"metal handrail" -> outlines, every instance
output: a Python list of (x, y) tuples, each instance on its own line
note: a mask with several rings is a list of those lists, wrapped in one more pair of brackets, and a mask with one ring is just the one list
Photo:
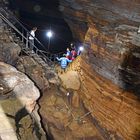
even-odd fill
[[(2, 19), (15, 31), (22, 37), (22, 41), (23, 43), (25, 39), (26, 46), (28, 49), (29, 38), (28, 40), (28, 35), (31, 35), (32, 36), (28, 30), (22, 25), (18, 19), (7, 10), (3, 9), (5, 8), (0, 7), (0, 12), (1, 12), (0, 14)], [(36, 49), (36, 52), (39, 56), (39, 52), (42, 58), (43, 56), (47, 62), (50, 61), (48, 62), (52, 62), (53, 59), (55, 62), (56, 56), (60, 56), (59, 57), (65, 52), (62, 52), (53, 54), (49, 52), (42, 50), (38, 49), (34, 44), (32, 44), (35, 49)], [(14, 26), (9, 20), (9, 14), (11, 18), (12, 16), (12, 22), (14, 18), (15, 22), (13, 23), (18, 23), (22, 29), (22, 31), (21, 31)], [(35, 36), (34, 39), (42, 46), (43, 46), (44, 49), (45, 47)], [(24, 35), (23, 30), (27, 32), (26, 33), (27, 36)], [(50, 55), (50, 59), (49, 57)]]
[[(27, 41), (28, 39), (15, 27), (8, 19), (4, 17), (2, 13), (0, 13), (0, 16), (3, 20), (5, 22), (14, 30), (20, 35)], [(50, 61), (48, 62), (53, 62), (43, 53), (33, 44), (32, 44), (35, 49), (36, 49), (36, 53), (38, 54), (38, 52), (44, 57), (46, 58), (44, 59), (48, 61), (46, 62)]]
[(29, 37), (29, 35), (33, 37), (35, 41), (36, 40), (44, 49), (46, 49), (44, 45), (35, 37), (31, 35), (29, 30), (23, 26), (17, 18), (10, 12), (4, 8), (1, 7), (0, 10), (1, 10), (5, 13), (8, 13), (10, 15), (10, 19), (12, 16), (12, 21), (14, 19), (16, 23), (18, 23), (22, 29), (26, 30), (25, 31), (28, 35)]
[[(1, 9), (5, 12), (6, 12), (10, 15), (11, 15), (12, 19), (14, 18), (17, 24), (18, 23), (22, 28), (23, 29), (27, 32), (28, 36), (29, 36), (29, 35), (33, 37), (34, 39), (35, 40), (45, 49), (47, 48), (35, 37), (31, 35), (28, 29), (24, 27), (24, 25), (19, 21), (20, 20), (16, 18), (12, 13), (7, 10), (7, 11), (3, 8), (0, 8)], [(54, 53), (51, 53), (45, 50), (45, 51), (42, 50), (42, 52), (53, 55), (61, 55), (65, 52)]]

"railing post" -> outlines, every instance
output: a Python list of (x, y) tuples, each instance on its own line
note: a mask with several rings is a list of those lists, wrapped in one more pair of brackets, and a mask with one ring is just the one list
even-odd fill
[(24, 42), (24, 36), (23, 38), (24, 34), (24, 29), (22, 27), (22, 42)]
[(29, 42), (28, 38), (28, 34), (27, 32), (26, 39), (26, 48), (28, 48), (28, 42)]
[(56, 59), (56, 55), (54, 53), (53, 58), (54, 63)]
[(36, 54), (38, 54), (38, 49), (36, 47)]

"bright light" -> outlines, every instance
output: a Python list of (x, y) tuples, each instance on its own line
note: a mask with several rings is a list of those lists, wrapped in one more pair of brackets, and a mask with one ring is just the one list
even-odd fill
[(83, 45), (82, 47), (81, 45), (79, 48), (80, 51), (83, 51), (84, 49)]
[(73, 43), (69, 44), (72, 46), (73, 46)]
[(52, 31), (48, 31), (46, 35), (47, 35), (47, 37), (51, 38), (53, 35)]

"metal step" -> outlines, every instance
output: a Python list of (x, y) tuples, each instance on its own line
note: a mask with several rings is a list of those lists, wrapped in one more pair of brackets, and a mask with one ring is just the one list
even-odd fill
[(19, 40), (18, 45), (22, 46), (26, 44), (25, 43), (20, 41)]
[(34, 57), (34, 59), (38, 61), (42, 61), (42, 59), (37, 57)]
[(13, 39), (16, 43), (20, 42), (20, 37), (16, 37)]
[(37, 57), (37, 54), (31, 52), (31, 54), (30, 55), (34, 57)]
[(41, 66), (48, 67), (50, 66), (48, 64), (44, 64)]
[(42, 64), (47, 64), (43, 61), (38, 61)]
[(12, 32), (8, 30), (4, 30), (3, 32), (5, 33), (9, 33), (8, 34)]

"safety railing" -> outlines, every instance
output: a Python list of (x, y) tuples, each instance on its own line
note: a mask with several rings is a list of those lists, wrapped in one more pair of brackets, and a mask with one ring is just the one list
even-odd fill
[[(29, 35), (33, 36), (30, 33), (14, 15), (6, 9), (2, 7), (0, 7), (0, 16), (3, 21), (11, 28), (17, 33), (21, 40), (21, 42), (23, 42), (26, 46), (27, 49), (29, 46)], [(35, 52), (35, 53), (39, 55), (43, 58), (44, 58), (44, 61), (46, 61), (50, 63), (51, 62), (56, 61), (56, 57), (60, 57), (61, 56), (63, 52), (59, 53), (53, 54), (47, 51), (45, 51), (45, 47), (36, 37), (33, 37), (36, 42), (35, 46), (34, 43), (33, 45), (30, 41), (30, 45), (31, 43), (33, 47), (33, 49)], [(44, 50), (41, 50), (40, 48), (41, 46)], [(12, 22), (13, 20), (14, 22), (14, 23)], [(39, 48), (37, 47), (38, 45), (39, 47)]]
[[(6, 19), (2, 13), (0, 13), (0, 18), (8, 25), (17, 33), (24, 39), (27, 41), (28, 39), (15, 27), (7, 18)], [(46, 62), (51, 62), (51, 60), (43, 53), (33, 44), (32, 43), (34, 50), (35, 48), (35, 53), (39, 55), (41, 55), (46, 58), (44, 59), (48, 61)], [(1, 12), (1, 9), (0, 11)]]
[[(46, 49), (46, 47), (35, 37), (34, 37), (30, 34), (30, 30), (29, 32), (28, 29), (21, 23), (20, 22), (14, 15), (14, 14), (11, 13), (13, 12), (10, 12), (6, 9), (2, 7), (1, 6), (0, 10), (5, 17), (6, 18), (9, 20), (11, 19), (13, 22), (14, 20), (14, 22), (19, 29), (21, 33), (25, 36), (26, 36), (27, 39), (25, 44), (28, 46), (29, 39), (27, 38), (30, 36), (32, 36), (38, 45), (39, 45), (43, 48)], [(24, 41), (23, 35), (21, 40)]]

